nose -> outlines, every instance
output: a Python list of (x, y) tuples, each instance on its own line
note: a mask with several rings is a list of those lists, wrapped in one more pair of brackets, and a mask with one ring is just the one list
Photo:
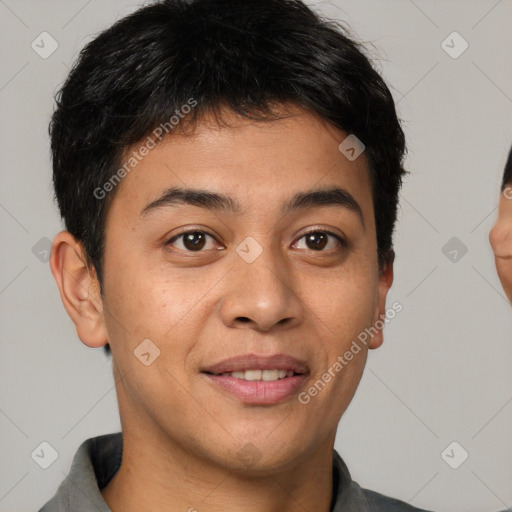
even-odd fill
[(297, 283), (282, 256), (268, 249), (264, 249), (255, 261), (249, 263), (237, 255), (234, 267), (227, 277), (227, 287), (221, 305), (221, 314), (224, 324), (229, 327), (254, 329), (265, 332), (274, 329), (288, 329), (296, 326), (303, 321), (304, 307), (300, 294)]
[(512, 228), (509, 224), (498, 219), (498, 220), (491, 229), (489, 233), (489, 241), (492, 249), (495, 256), (500, 257), (508, 257), (512, 256)]

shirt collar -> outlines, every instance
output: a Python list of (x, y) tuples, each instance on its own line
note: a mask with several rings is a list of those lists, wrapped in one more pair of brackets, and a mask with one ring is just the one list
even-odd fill
[(88, 439), (80, 445), (73, 459), (70, 471), (59, 487), (55, 495), (39, 512), (80, 512), (84, 511), (99, 512), (112, 512), (103, 498), (100, 491), (110, 480), (118, 470), (121, 464), (122, 454), (122, 432), (99, 436)]

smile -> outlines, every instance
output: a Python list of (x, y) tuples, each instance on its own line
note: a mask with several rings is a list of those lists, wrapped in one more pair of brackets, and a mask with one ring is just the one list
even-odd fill
[(297, 393), (304, 384), (309, 373), (309, 368), (303, 361), (284, 354), (278, 354), (271, 356), (261, 356), (253, 354), (247, 354), (227, 359), (202, 370), (201, 373), (213, 387), (222, 393), (245, 403), (259, 405), (276, 404), (286, 400)]
[(235, 378), (242, 379), (248, 381), (274, 381), (288, 377), (292, 376), (296, 373), (292, 370), (272, 369), (254, 369), (250, 370), (240, 371), (235, 371), (228, 373), (224, 373), (220, 375), (226, 376), (230, 376)]

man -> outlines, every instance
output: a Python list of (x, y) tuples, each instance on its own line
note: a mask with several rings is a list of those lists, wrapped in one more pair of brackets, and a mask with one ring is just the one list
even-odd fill
[(498, 208), (498, 216), (496, 221), (489, 234), (489, 239), (495, 258), (495, 264), (499, 278), (508, 300), (512, 302), (512, 197), (512, 146), (511, 146), (505, 166), (502, 180), (501, 191)]
[(156, 2), (125, 17), (86, 46), (58, 96), (51, 129), (55, 192), (66, 229), (55, 237), (50, 264), (65, 307), (83, 344), (111, 351), (123, 432), (89, 439), (80, 446), (70, 472), (53, 499), (41, 510), (162, 511), (413, 511), (413, 506), (358, 487), (334, 447), (337, 425), (353, 397), (365, 366), (368, 349), (382, 345), (387, 293), (393, 281), (393, 234), (405, 145), (390, 91), (356, 44), (336, 24), (326, 22), (298, 0), (171, 0)]
[(508, 299), (512, 302), (512, 148), (511, 146), (505, 167), (502, 181), (501, 192), (498, 209), (498, 216), (495, 224), (489, 234), (489, 239), (495, 258), (495, 262), (499, 278)]

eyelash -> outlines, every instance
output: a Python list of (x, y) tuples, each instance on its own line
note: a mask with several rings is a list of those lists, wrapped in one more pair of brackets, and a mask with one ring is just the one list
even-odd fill
[[(321, 233), (326, 234), (336, 239), (339, 243), (341, 248), (346, 248), (348, 244), (345, 240), (338, 235), (328, 230), (316, 229), (312, 230), (302, 234), (298, 241), (309, 235), (315, 233)], [(214, 239), (216, 237), (206, 231), (197, 229), (193, 229), (186, 231), (182, 232), (174, 236), (166, 242), (166, 246), (168, 245), (172, 245), (173, 242), (180, 238), (192, 233), (200, 233), (205, 234)], [(206, 250), (192, 251), (185, 249), (178, 249), (178, 251), (190, 253), (197, 253), (204, 252)], [(313, 249), (309, 249), (310, 251), (315, 252), (329, 252), (334, 249), (327, 250), (323, 250), (315, 251)]]

